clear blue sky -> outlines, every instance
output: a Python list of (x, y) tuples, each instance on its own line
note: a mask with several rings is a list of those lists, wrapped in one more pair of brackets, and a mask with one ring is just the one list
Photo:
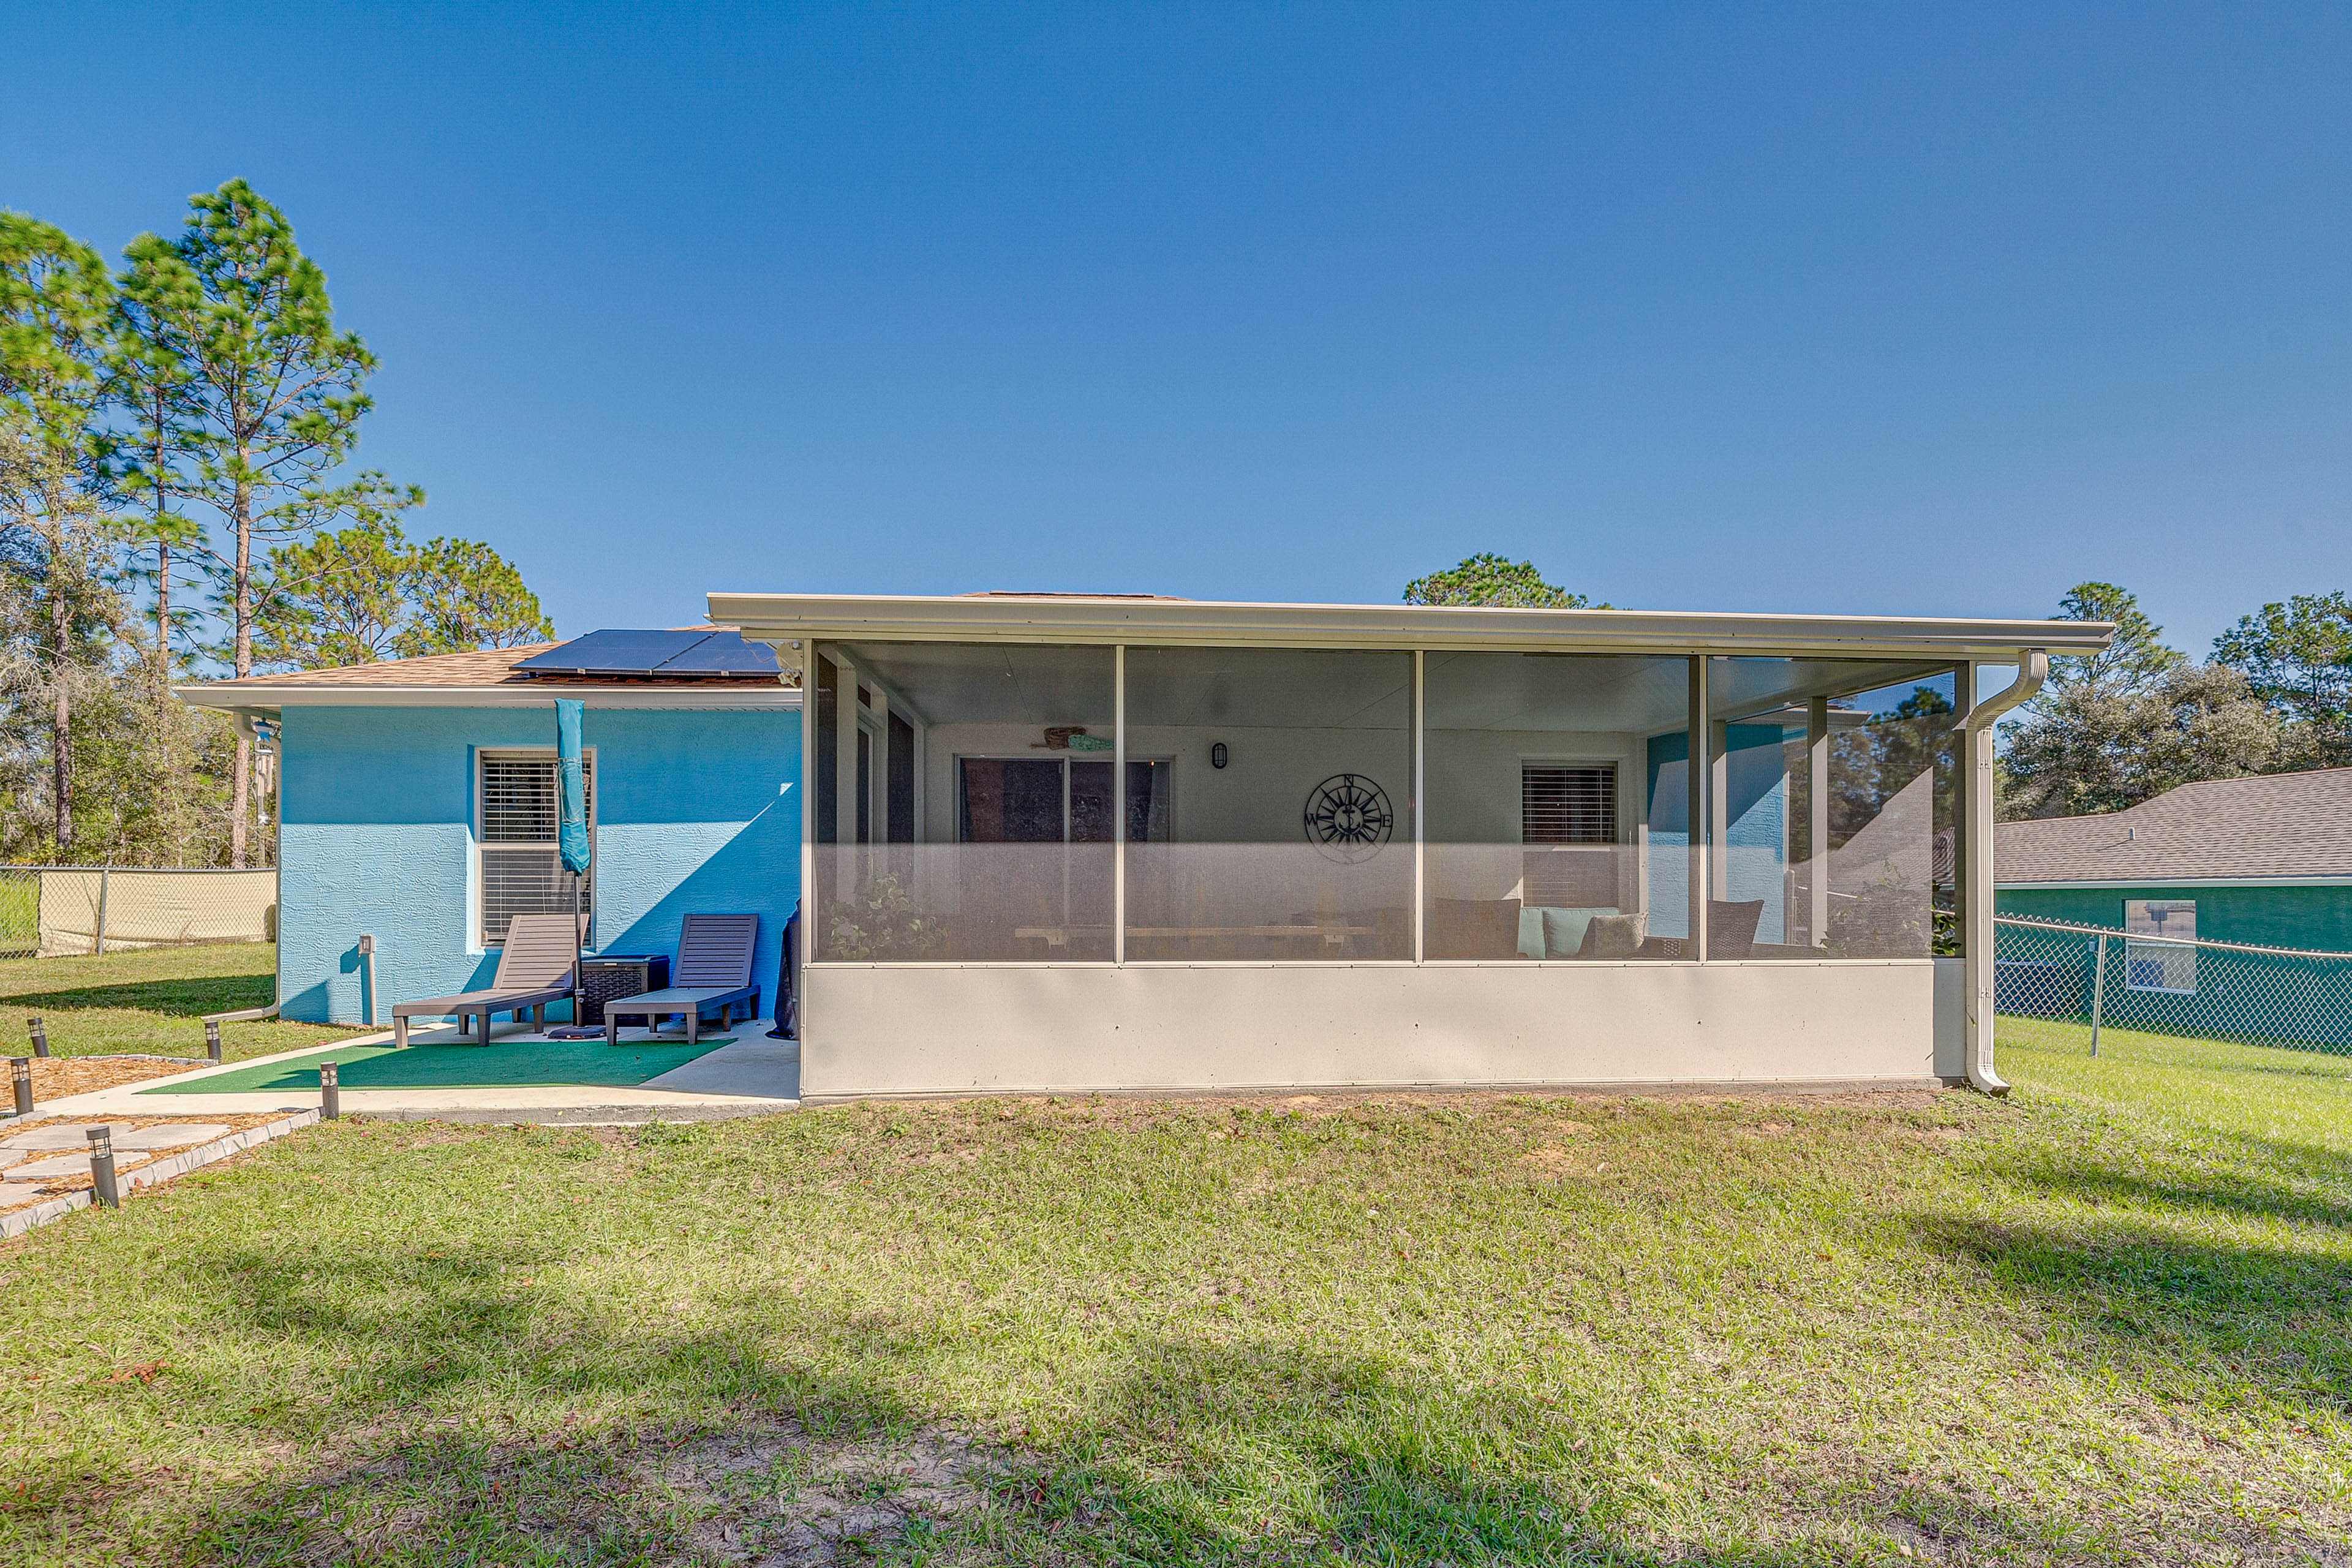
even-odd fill
[(1408, 577), (1492, 548), (1622, 606), (2036, 615), (2081, 577), (2121, 580), (2191, 648), (2262, 600), (2352, 582), (2352, 7), (1009, 7), (994, 10), (384, 5), (16, 5), (0, 16), (0, 203), (54, 219), (112, 255), (142, 228), (176, 229), (187, 194), (241, 174), (286, 208), (383, 365), (362, 458), (430, 491), (422, 530), (488, 539), (520, 563), (565, 632), (693, 619), (709, 590), (1108, 589), (1225, 597), (1391, 601)]

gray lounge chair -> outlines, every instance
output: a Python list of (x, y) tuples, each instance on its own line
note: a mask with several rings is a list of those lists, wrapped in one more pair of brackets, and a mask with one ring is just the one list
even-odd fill
[(520, 1018), (524, 1011), (531, 1012), (533, 1027), (543, 1027), (546, 1005), (571, 997), (578, 941), (573, 916), (561, 914), (513, 915), (493, 982), (488, 988), (452, 995), (399, 1003), (392, 1009), (395, 1046), (406, 1047), (410, 1018), (456, 1016), (461, 1038), (466, 1037), (469, 1016), (480, 1016), (482, 1044), (488, 1044), (491, 1015), (504, 1011)]
[(701, 1012), (713, 1006), (720, 1009), (722, 1029), (732, 1022), (735, 1005), (748, 1003), (746, 1017), (758, 1017), (759, 988), (751, 982), (760, 920), (753, 914), (686, 914), (671, 987), (605, 1004), (606, 1041), (617, 1045), (621, 1016), (642, 1017), (650, 1031), (663, 1016), (683, 1016), (688, 1043), (698, 1043)]

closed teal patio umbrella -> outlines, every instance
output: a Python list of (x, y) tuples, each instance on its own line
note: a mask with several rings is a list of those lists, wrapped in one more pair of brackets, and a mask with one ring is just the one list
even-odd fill
[(572, 972), (572, 1026), (583, 1026), (580, 964), (583, 905), (583, 878), (591, 864), (591, 844), (587, 822), (583, 737), (584, 704), (581, 700), (556, 699), (559, 818), (559, 847), (562, 863), (572, 875), (574, 899), (575, 960)]

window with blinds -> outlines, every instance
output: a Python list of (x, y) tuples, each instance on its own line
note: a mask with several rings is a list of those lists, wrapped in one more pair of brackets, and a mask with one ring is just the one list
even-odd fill
[(1526, 763), (1522, 764), (1522, 841), (1528, 844), (1613, 844), (1616, 837), (1616, 777), (1614, 766)]
[(1531, 849), (1526, 858), (1521, 896), (1528, 904), (1574, 908), (1612, 908), (1617, 903), (1617, 870), (1612, 848), (1617, 835), (1616, 772), (1612, 765), (1522, 763), (1522, 839)]
[[(503, 753), (484, 752), (478, 757), (479, 829), (478, 842), (481, 919), (480, 940), (485, 948), (503, 945), (511, 918), (517, 914), (570, 912), (575, 905), (572, 880), (560, 858), (556, 759), (550, 753)], [(595, 768), (593, 754), (583, 760), (593, 863), (580, 888), (580, 908), (593, 916), (594, 899)]]

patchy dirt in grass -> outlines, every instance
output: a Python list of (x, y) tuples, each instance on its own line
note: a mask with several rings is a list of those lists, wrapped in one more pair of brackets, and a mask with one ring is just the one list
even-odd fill
[(188, 1072), (206, 1063), (182, 1063), (143, 1057), (121, 1056), (115, 1057), (62, 1057), (31, 1059), (36, 1104), (127, 1084)]
[(1575, 1150), (1556, 1145), (1545, 1145), (1531, 1151), (1521, 1157), (1524, 1163), (1547, 1175), (1564, 1177), (1605, 1171), (1606, 1164), (1591, 1165)]
[[(1311, 1094), (1065, 1095), (1011, 1098), (961, 1097), (862, 1102), (861, 1109), (879, 1117), (949, 1110), (994, 1100), (998, 1121), (1017, 1121), (1024, 1115), (1051, 1115), (1109, 1124), (1157, 1123), (1181, 1114), (1293, 1115), (1310, 1120), (1415, 1109), (1472, 1116), (1501, 1110), (1545, 1109), (1622, 1116), (1650, 1106), (1685, 1109), (1725, 1107), (1797, 1112), (1832, 1109), (1886, 1113), (1935, 1110), (1953, 1103), (1966, 1091), (1928, 1088), (1819, 1091), (1766, 1085), (1736, 1092), (1715, 1089), (1682, 1091), (1666, 1085), (1631, 1090), (1456, 1091), (1330, 1090)], [(1759, 1125), (1769, 1133), (1793, 1131), (1787, 1124), (1769, 1121)]]
[(990, 1510), (1034, 1498), (1034, 1488), (1013, 1492), (1010, 1478), (1045, 1472), (1036, 1458), (939, 1426), (850, 1437), (814, 1435), (791, 1419), (773, 1415), (700, 1433), (652, 1432), (541, 1437), (476, 1451), (413, 1449), (400, 1458), (334, 1471), (245, 1515), (236, 1561), (367, 1562), (415, 1539), (468, 1539), (488, 1562), (520, 1552), (601, 1560), (609, 1555), (667, 1568), (809, 1568), (893, 1559), (910, 1542), (940, 1565), (988, 1560), (957, 1552), (954, 1541)]
[(695, 1552), (710, 1560), (781, 1568), (866, 1560), (916, 1529), (942, 1527), (968, 1520), (990, 1505), (988, 1483), (1013, 1468), (1012, 1456), (947, 1429), (929, 1427), (904, 1438), (813, 1439), (793, 1426), (715, 1433), (670, 1449), (641, 1474), (674, 1494), (697, 1519), (688, 1532)]

